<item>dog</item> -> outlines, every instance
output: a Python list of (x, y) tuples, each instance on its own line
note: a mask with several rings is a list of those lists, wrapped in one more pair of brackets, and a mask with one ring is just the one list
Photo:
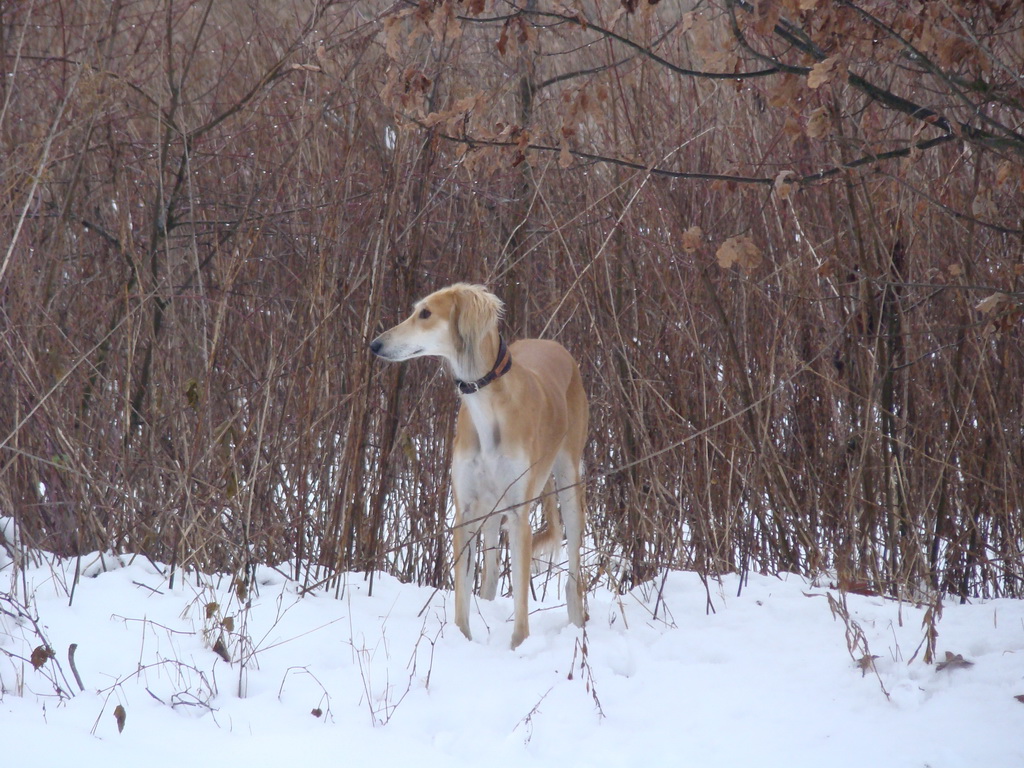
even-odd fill
[[(565, 590), (569, 620), (581, 628), (586, 620), (580, 562), (585, 517), (581, 462), (587, 435), (589, 408), (577, 363), (565, 348), (553, 340), (523, 339), (506, 346), (497, 329), (505, 305), (484, 286), (458, 283), (432, 293), (415, 304), (410, 317), (371, 341), (370, 350), (385, 361), (402, 361), (423, 356), (442, 357), (456, 381), (461, 400), (453, 446), (452, 483), (455, 506), (454, 543), (455, 623), (470, 640), (470, 596), (475, 581), (477, 545), (482, 545), (483, 559), (480, 594), (486, 600), (494, 600), (499, 573), (497, 551), (501, 529), (506, 531), (509, 545), (515, 622), (510, 646), (514, 649), (528, 637), (528, 599), (532, 557), (552, 556), (565, 536), (569, 571)], [(545, 526), (534, 535), (529, 516), (531, 506), (543, 494)]]

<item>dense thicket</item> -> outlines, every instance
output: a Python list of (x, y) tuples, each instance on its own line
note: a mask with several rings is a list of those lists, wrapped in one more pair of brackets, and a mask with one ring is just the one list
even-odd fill
[(252, 561), (285, 562), (310, 581), (347, 569), (380, 569), (434, 585), (448, 582), (448, 444), (457, 397), (435, 361), (386, 367), (370, 359), (365, 343), (424, 293), (458, 279), (488, 282), (508, 303), (508, 334), (558, 337), (580, 360), (592, 402), (589, 576), (629, 587), (667, 567), (831, 573), (842, 586), (894, 593), (1012, 594), (1024, 592), (1024, 357), (1021, 346), (1024, 212), (1024, 10), (1013, 0), (701, 2), (498, 0), (271, 2), (227, 0), (38, 0), (4, 4), (0, 15), (0, 514), (17, 517), (27, 544), (70, 554), (111, 547), (189, 568), (245, 570)]

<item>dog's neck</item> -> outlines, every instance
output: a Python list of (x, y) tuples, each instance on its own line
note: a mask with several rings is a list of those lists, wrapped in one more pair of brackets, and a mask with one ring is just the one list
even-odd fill
[(473, 395), (489, 385), (507, 373), (512, 368), (512, 359), (510, 351), (503, 341), (499, 340), (498, 349), (495, 362), (491, 369), (481, 377), (475, 380), (467, 381), (456, 379), (458, 389), (464, 395)]
[(496, 366), (500, 366), (504, 362), (497, 359), (503, 347), (496, 329), (488, 332), (478, 344), (468, 344), (451, 365), (453, 375), (457, 382), (466, 383), (476, 382), (496, 371)]

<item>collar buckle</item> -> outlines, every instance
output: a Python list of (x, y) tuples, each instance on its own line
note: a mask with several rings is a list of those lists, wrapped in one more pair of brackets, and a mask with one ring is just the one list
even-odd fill
[(456, 383), (461, 394), (465, 395), (474, 394), (510, 370), (512, 363), (512, 358), (504, 341), (499, 338), (499, 347), (496, 362), (489, 372), (482, 377), (472, 382), (467, 382), (456, 379)]

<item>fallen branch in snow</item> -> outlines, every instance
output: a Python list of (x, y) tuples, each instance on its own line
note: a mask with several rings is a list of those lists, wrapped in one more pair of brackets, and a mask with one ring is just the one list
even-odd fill
[(549, 687), (527, 714), (519, 721), (513, 729), (513, 734), (521, 726), (525, 727), (527, 731), (523, 744), (529, 744), (532, 739), (533, 733), (533, 716), (540, 713), (540, 706), (553, 689)]
[(78, 647), (77, 643), (71, 643), (68, 649), (68, 658), (70, 667), (76, 682), (78, 684), (80, 691), (84, 691), (85, 689), (80, 675), (75, 662), (75, 653)]

